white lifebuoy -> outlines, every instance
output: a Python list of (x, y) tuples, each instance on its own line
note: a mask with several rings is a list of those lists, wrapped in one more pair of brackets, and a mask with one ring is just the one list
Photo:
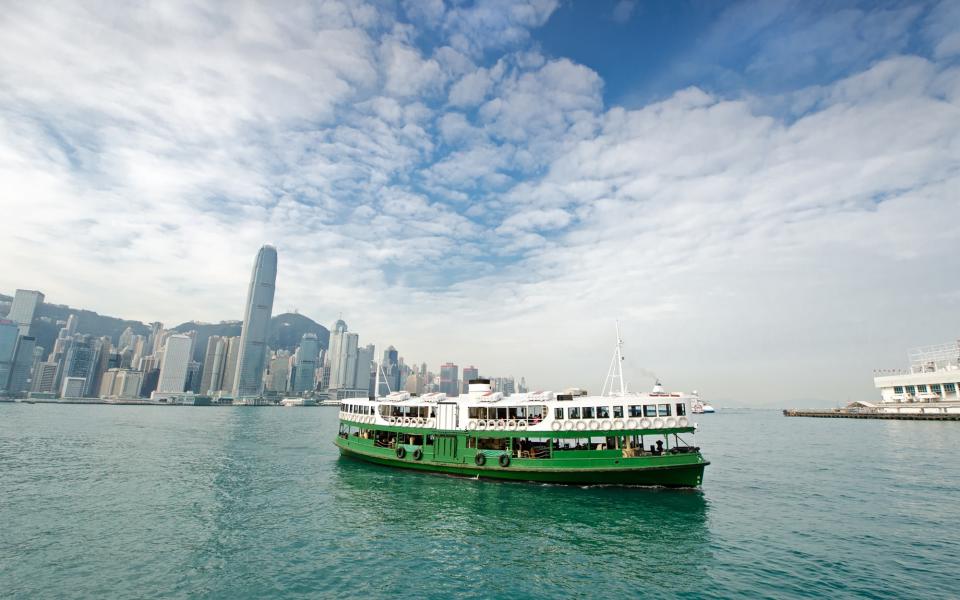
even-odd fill
[(487, 421), (482, 419), (477, 422), (477, 428), (482, 431), (487, 429)]
[(600, 426), (599, 427), (599, 422), (595, 420), (591, 420), (589, 423), (589, 429), (592, 430), (598, 430)]
[(428, 418), (426, 421), (426, 426), (430, 428), (431, 428), (435, 427), (435, 419), (433, 418)]
[(496, 428), (499, 430), (503, 430), (506, 426), (506, 420), (502, 419), (497, 420)]
[(517, 421), (512, 419), (507, 422), (507, 429), (512, 431), (516, 431), (517, 427)]
[(573, 422), (568, 420), (563, 422), (563, 429), (567, 431), (570, 431), (574, 429), (574, 424)]
[(667, 427), (671, 427), (671, 428), (676, 426), (676, 420), (672, 417), (670, 417), (666, 419), (666, 423)]
[(626, 424), (627, 429), (637, 429), (638, 424), (636, 420), (634, 419), (629, 419)]
[(517, 421), (518, 429), (523, 430), (525, 430), (528, 426), (528, 424), (526, 420), (521, 420)]
[(603, 420), (600, 424), (600, 428), (604, 430), (608, 430), (611, 428), (611, 424), (610, 420)]
[(619, 419), (615, 420), (614, 420), (612, 425), (614, 429), (619, 430), (623, 429), (624, 425), (623, 421)]
[(653, 424), (655, 428), (663, 428), (664, 424), (664, 420), (663, 419), (658, 417), (654, 420)]
[(403, 424), (406, 425), (411, 425), (411, 421), (412, 422), (410, 417), (404, 417), (403, 420)]
[(387, 418), (387, 422), (390, 424), (394, 424), (395, 422), (395, 417), (391, 416)]
[(645, 429), (647, 429), (651, 427), (651, 423), (650, 419), (644, 418), (640, 420), (639, 424), (640, 428)]
[(587, 429), (587, 425), (586, 422), (582, 421), (578, 421), (576, 424), (576, 429), (579, 431), (583, 431)]
[(563, 425), (560, 421), (554, 420), (551, 424), (551, 430), (555, 431), (559, 431), (562, 429)]
[(475, 420), (470, 420), (468, 423), (468, 429), (471, 430), (475, 430), (478, 428), (477, 421)]
[(687, 418), (685, 416), (681, 416), (678, 420), (678, 425), (681, 427), (685, 427), (687, 426), (689, 422)]

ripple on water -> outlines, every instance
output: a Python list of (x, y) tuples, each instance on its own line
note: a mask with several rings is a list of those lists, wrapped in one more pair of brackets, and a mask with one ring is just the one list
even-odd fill
[(405, 472), (338, 458), (333, 445), (335, 410), (0, 405), (0, 588), (10, 597), (260, 598), (375, 597), (411, 593), (428, 598), (677, 596), (682, 597), (951, 597), (960, 541), (951, 508), (960, 490), (960, 465), (944, 459), (960, 442), (957, 424), (787, 419), (772, 411), (728, 411), (704, 417), (696, 441), (711, 462), (702, 491), (593, 486), (581, 487), (490, 482)]

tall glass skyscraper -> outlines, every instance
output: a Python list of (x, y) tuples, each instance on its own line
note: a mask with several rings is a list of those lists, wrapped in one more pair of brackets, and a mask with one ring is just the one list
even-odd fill
[(258, 252), (251, 276), (243, 322), (238, 360), (233, 389), (233, 396), (238, 399), (260, 397), (262, 390), (263, 373), (267, 355), (267, 341), (274, 298), (277, 269), (277, 251), (272, 245), (264, 245)]

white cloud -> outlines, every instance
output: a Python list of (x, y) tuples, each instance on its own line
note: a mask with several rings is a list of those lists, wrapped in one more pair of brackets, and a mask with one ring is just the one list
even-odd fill
[[(409, 360), (474, 362), (490, 374), (525, 374), (536, 386), (596, 385), (606, 366), (613, 317), (624, 317), (632, 365), (654, 369), (676, 387), (699, 387), (712, 396), (762, 403), (800, 398), (869, 394), (869, 369), (910, 343), (940, 342), (956, 309), (958, 220), (960, 216), (960, 71), (947, 60), (951, 31), (931, 32), (932, 59), (898, 55), (902, 13), (878, 16), (868, 37), (895, 49), (839, 80), (769, 98), (719, 94), (694, 86), (634, 110), (604, 107), (600, 75), (566, 58), (546, 57), (527, 41), (529, 29), (544, 24), (556, 3), (407, 4), (406, 12), (442, 34), (439, 48), (432, 50), (389, 9), (348, 2), (290, 4), (283, 12), (252, 7), (224, 11), (185, 1), (113, 12), (108, 5), (48, 8), (42, 4), (10, 6), (0, 25), (0, 210), (4, 216), (2, 290), (33, 286), (47, 292), (48, 299), (133, 318), (174, 320), (237, 318), (251, 261), (258, 245), (271, 240), (281, 248), (277, 310), (295, 308), (323, 322), (341, 312), (366, 341), (395, 344)], [(773, 106), (796, 107), (784, 117)]]

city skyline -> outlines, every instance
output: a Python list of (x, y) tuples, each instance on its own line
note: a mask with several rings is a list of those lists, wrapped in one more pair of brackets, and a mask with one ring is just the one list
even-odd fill
[(436, 365), (448, 360), (522, 374), (549, 388), (600, 386), (617, 318), (623, 323), (628, 381), (645, 389), (656, 372), (671, 389), (697, 389), (723, 403), (760, 406), (829, 405), (873, 397), (872, 369), (902, 365), (904, 350), (957, 337), (958, 283), (957, 228), (937, 226), (960, 218), (960, 162), (955, 141), (960, 132), (960, 10), (955, 2), (841, 2), (833, 5), (717, 3), (692, 15), (680, 5), (533, 1), (488, 5), (326, 3), (275, 10), (175, 3), (165, 7), (13, 5), (0, 25), (0, 76), (10, 92), (0, 100), (0, 207), (7, 218), (0, 289), (36, 289), (76, 306), (147, 321), (241, 319), (249, 256), (268, 241), (287, 257), (277, 280), (276, 306), (328, 318), (345, 310), (356, 329)]

